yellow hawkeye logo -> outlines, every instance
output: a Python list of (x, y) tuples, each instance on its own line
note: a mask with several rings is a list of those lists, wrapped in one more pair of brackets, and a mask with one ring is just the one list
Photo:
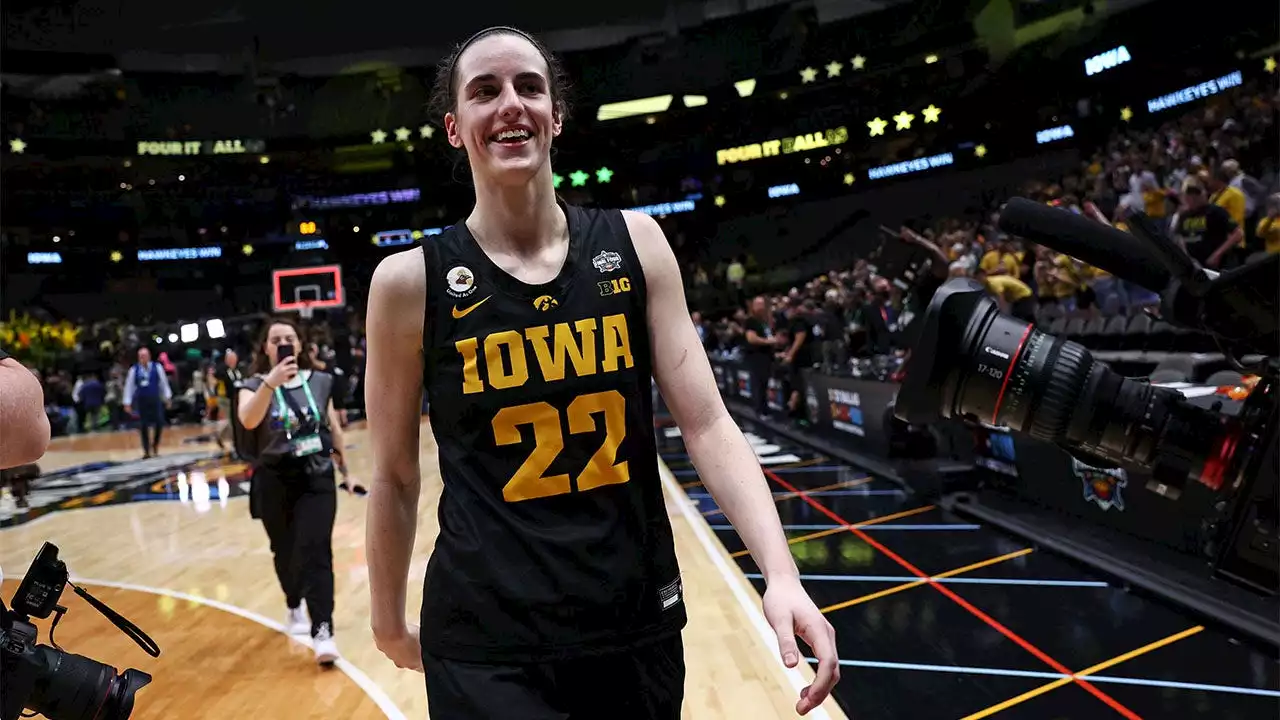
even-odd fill
[(452, 317), (455, 319), (461, 319), (487, 301), (491, 296), (486, 297), (470, 306), (460, 310), (456, 304), (452, 309)]

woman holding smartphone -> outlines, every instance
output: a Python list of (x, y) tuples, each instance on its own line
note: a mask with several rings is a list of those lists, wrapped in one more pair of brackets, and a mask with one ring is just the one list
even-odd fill
[[(342, 429), (332, 401), (334, 376), (312, 367), (308, 353), (296, 352), (305, 346), (298, 326), (290, 319), (274, 318), (265, 325), (249, 377), (244, 382), (238, 396), (238, 419), (251, 436), (254, 471), (250, 502), (252, 515), (261, 519), (269, 537), (276, 572), (287, 602), (287, 631), (300, 635), (309, 629), (317, 662), (327, 667), (339, 657), (333, 635), (334, 578), (332, 559), (332, 536), (336, 511), (335, 465), (344, 466)], [(307, 613), (300, 607), (303, 599), (307, 601)]]

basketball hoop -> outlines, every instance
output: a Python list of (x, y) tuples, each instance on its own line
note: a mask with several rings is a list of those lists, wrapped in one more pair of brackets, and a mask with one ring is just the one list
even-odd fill
[(312, 320), (314, 312), (313, 302), (309, 301), (304, 301), (302, 305), (298, 310), (299, 316), (302, 320), (309, 322)]

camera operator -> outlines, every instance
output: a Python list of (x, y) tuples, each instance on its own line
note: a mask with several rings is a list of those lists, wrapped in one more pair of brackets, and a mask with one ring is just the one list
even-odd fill
[(44, 411), (43, 390), (39, 380), (32, 372), (0, 350), (0, 469), (7, 469), (34, 462), (44, 455), (49, 443), (51, 431), (48, 418)]
[(331, 374), (313, 369), (298, 327), (289, 319), (277, 318), (267, 323), (258, 342), (258, 351), (251, 369), (253, 376), (243, 381), (238, 397), (238, 420), (251, 433), (255, 468), (251, 493), (252, 515), (261, 519), (270, 540), (277, 576), (286, 597), (288, 632), (305, 633), (308, 623), (300, 603), (306, 598), (315, 655), (320, 665), (331, 665), (339, 656), (333, 636), (334, 577), (332, 559), (332, 537), (337, 505), (334, 464), (345, 466), (341, 450), (343, 443), (342, 429), (332, 402), (334, 380)]

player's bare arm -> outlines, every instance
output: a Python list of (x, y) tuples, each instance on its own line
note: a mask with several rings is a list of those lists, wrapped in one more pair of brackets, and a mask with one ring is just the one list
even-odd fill
[(422, 342), (425, 302), (425, 272), (421, 247), (388, 257), (380, 263), (371, 280), (366, 321), (367, 347), (365, 394), (369, 434), (372, 444), (373, 468), (366, 527), (366, 539), (371, 599), (371, 625), (377, 646), (400, 667), (421, 670), (421, 660), (416, 628), (406, 621), (406, 595), (409, 569), (416, 530), (420, 489), (419, 438), (422, 390)]
[(814, 684), (803, 691), (796, 710), (802, 714), (821, 704), (839, 678), (834, 631), (804, 591), (768, 485), (754, 453), (739, 427), (728, 413), (719, 394), (710, 365), (689, 316), (679, 266), (660, 227), (651, 217), (640, 213), (623, 212), (644, 272), (648, 302), (648, 324), (652, 342), (655, 379), (678, 426), (697, 473), (743, 540), (767, 582), (764, 607), (767, 619), (778, 634), (780, 650), (786, 665), (793, 667), (800, 661), (794, 635), (798, 633), (812, 647), (820, 663)]

